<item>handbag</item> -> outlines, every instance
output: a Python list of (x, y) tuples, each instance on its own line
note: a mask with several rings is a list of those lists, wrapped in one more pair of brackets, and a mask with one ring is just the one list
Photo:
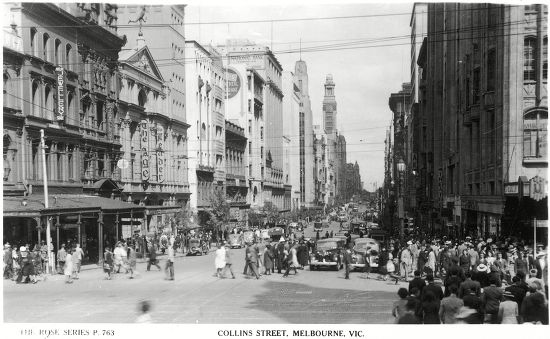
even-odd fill
[(103, 263), (103, 268), (107, 270), (110, 270), (110, 265), (107, 263)]

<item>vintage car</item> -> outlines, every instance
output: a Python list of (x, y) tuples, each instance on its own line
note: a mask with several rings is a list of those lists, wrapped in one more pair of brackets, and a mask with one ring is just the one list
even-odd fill
[(354, 269), (365, 268), (365, 257), (368, 253), (370, 257), (370, 268), (378, 268), (378, 258), (380, 251), (380, 244), (377, 240), (370, 238), (356, 238), (354, 243), (351, 268)]
[(339, 271), (342, 262), (341, 253), (344, 248), (345, 240), (338, 238), (327, 238), (318, 240), (314, 249), (310, 257), (310, 270), (318, 269), (321, 267), (327, 267), (334, 268)]
[(206, 254), (208, 253), (208, 249), (207, 249), (205, 244), (202, 243), (200, 239), (193, 238), (189, 240), (189, 247), (187, 255), (201, 255)]
[(267, 230), (269, 237), (272, 242), (278, 242), (280, 239), (284, 234), (284, 229), (280, 227), (272, 227)]
[(243, 238), (242, 234), (230, 234), (229, 236), (228, 243), (231, 249), (232, 248), (242, 248), (243, 246)]

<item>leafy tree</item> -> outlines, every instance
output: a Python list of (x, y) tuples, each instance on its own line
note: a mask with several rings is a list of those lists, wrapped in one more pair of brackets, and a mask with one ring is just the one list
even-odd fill
[(208, 213), (210, 218), (206, 224), (211, 228), (217, 233), (219, 238), (225, 229), (226, 230), (229, 226), (230, 214), (230, 206), (226, 199), (225, 191), (222, 186), (221, 189), (215, 189), (211, 195), (209, 200), (211, 209)]

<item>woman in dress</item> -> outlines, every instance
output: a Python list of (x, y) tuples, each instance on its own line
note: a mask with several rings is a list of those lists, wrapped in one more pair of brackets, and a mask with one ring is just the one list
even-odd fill
[(225, 259), (225, 246), (224, 248), (220, 242), (217, 247), (218, 247), (215, 253), (215, 259), (216, 275), (218, 278), (222, 278), (222, 271), (224, 268), (226, 264)]
[(73, 273), (73, 265), (72, 252), (72, 248), (69, 247), (66, 251), (66, 255), (64, 269), (64, 274), (66, 278), (65, 283), (69, 284), (73, 282), (71, 278)]
[(272, 270), (273, 270), (273, 261), (274, 255), (272, 246), (268, 243), (263, 254), (263, 259), (265, 270), (265, 275), (270, 275)]
[(514, 300), (514, 296), (510, 291), (505, 291), (503, 294), (504, 301), (499, 304), (498, 318), (501, 324), (518, 324), (517, 318), (519, 314), (518, 305)]

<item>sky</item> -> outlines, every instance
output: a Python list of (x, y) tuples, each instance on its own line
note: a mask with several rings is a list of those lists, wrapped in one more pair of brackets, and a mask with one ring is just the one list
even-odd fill
[[(381, 4), (361, 2), (348, 4), (304, 2), (303, 1), (274, 6), (265, 1), (241, 2), (228, 6), (223, 3), (202, 2), (192, 3), (186, 7), (186, 40), (195, 40), (203, 44), (223, 44), (226, 39), (247, 39), (270, 47), (282, 65), (284, 72), (294, 71), (295, 62), (301, 58), (307, 63), (314, 124), (322, 125), (322, 102), (324, 94), (324, 84), (327, 74), (333, 74), (337, 106), (337, 128), (345, 136), (347, 143), (347, 162), (358, 162), (365, 189), (372, 191), (375, 181), (380, 188), (384, 175), (384, 139), (392, 117), (388, 104), (389, 94), (400, 91), (402, 82), (410, 82), (410, 20), (413, 3)], [(248, 23), (233, 23), (236, 21), (263, 21)], [(276, 21), (283, 19), (300, 19), (292, 21)], [(328, 17), (349, 17), (334, 19), (325, 19)], [(326, 18), (321, 20), (305, 20), (303, 19)], [(362, 16), (353, 18), (348, 16)]]

